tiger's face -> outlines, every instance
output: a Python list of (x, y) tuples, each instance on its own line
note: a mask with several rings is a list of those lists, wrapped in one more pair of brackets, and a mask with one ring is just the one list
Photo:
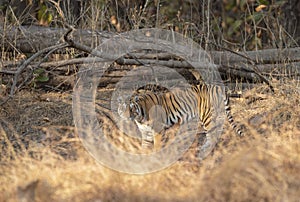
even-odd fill
[(118, 99), (118, 114), (119, 114), (121, 118), (126, 119), (139, 121), (144, 118), (143, 117), (143, 116), (141, 108), (139, 101), (140, 101), (139, 96), (136, 95), (129, 98), (124, 99), (120, 97)]

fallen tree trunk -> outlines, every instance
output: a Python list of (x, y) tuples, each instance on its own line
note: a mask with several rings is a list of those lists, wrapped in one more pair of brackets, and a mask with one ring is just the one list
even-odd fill
[[(184, 76), (188, 76), (184, 70), (192, 69), (192, 66), (185, 61), (167, 60), (142, 59), (138, 60), (132, 59), (120, 58), (115, 62), (120, 66), (109, 68), (109, 74), (107, 74), (102, 78), (104, 83), (109, 83), (109, 81), (113, 83), (117, 82), (120, 79), (115, 75), (124, 75), (126, 71), (132, 70), (132, 65), (140, 65), (141, 61), (144, 64), (152, 64), (164, 66), (176, 69), (179, 72)], [(42, 68), (51, 73), (55, 75), (68, 75), (76, 73), (78, 70), (77, 65), (88, 64), (92, 66), (101, 68), (100, 64), (97, 63), (100, 62), (104, 59), (98, 58), (74, 58), (74, 59), (55, 61), (51, 62), (35, 63), (30, 63), (30, 69)], [(300, 76), (300, 65), (299, 61), (294, 63), (272, 64), (256, 65), (263, 75), (266, 75), (278, 78), (287, 77), (295, 77)], [(251, 82), (258, 82), (261, 80), (249, 66), (248, 68), (248, 64), (234, 64), (230, 66), (222, 65), (217, 65), (218, 70), (222, 78), (230, 77), (234, 78), (238, 77)], [(3, 62), (1, 68), (0, 73), (4, 72), (13, 74), (22, 63), (20, 62), (17, 63), (13, 61), (11, 62)], [(11, 71), (6, 71), (8, 69)]]
[[(12, 64), (8, 64), (2, 61), (0, 64), (0, 74), (9, 74), (14, 75), (10, 96), (12, 96), (17, 85), (18, 79), (23, 70), (31, 65), (31, 70), (25, 81), (29, 79), (34, 70), (38, 68), (43, 68), (49, 73), (53, 75), (59, 76), (65, 69), (69, 75), (73, 70), (74, 74), (78, 71), (77, 65), (90, 62), (92, 63), (110, 60), (115, 57), (99, 50), (93, 51), (94, 47), (96, 47), (105, 40), (113, 36), (113, 33), (100, 32), (84, 30), (73, 30), (59, 29), (32, 26), (30, 27), (22, 27), (7, 29), (0, 28), (3, 33), (4, 38), (0, 41), (3, 51), (8, 51), (17, 49), (21, 52), (34, 53), (32, 56), (23, 62)], [(230, 78), (242, 78), (243, 81), (252, 82), (265, 82), (272, 88), (268, 80), (263, 76), (267, 75), (279, 77), (292, 76), (299, 78), (300, 66), (300, 48), (293, 48), (283, 50), (273, 49), (257, 51), (250, 51), (245, 53), (230, 51), (211, 51), (210, 53), (214, 63), (216, 64), (221, 76), (226, 79)], [(189, 63), (169, 53), (165, 52), (158, 53), (154, 52), (142, 52), (132, 53), (123, 56), (115, 61), (119, 66), (109, 70), (104, 76), (101, 81), (104, 85), (117, 83), (124, 73), (137, 65), (159, 65), (174, 68), (184, 76), (189, 76), (185, 70), (189, 70), (193, 68)], [(43, 62), (46, 57), (55, 52), (64, 53), (70, 47), (86, 53), (92, 53), (98, 56), (97, 58), (81, 58), (51, 62)], [(37, 63), (34, 63), (38, 57), (46, 56)], [(17, 65), (14, 71), (12, 67)], [(73, 69), (69, 65), (75, 65)], [(72, 38), (68, 36), (72, 33)], [(207, 69), (204, 65), (203, 69)], [(208, 70), (208, 77), (210, 73)]]
[[(63, 41), (63, 36), (67, 31), (67, 29), (59, 28), (52, 28), (37, 26), (24, 26), (3, 28), (3, 26), (0, 26), (0, 33), (2, 33), (2, 40), (0, 40), (0, 47), (6, 51), (13, 50), (17, 50), (21, 53), (33, 53), (46, 48)], [(249, 59), (260, 64), (266, 64), (273, 63), (271, 64), (286, 62), (300, 62), (300, 47), (296, 48), (284, 49), (269, 49), (256, 51), (238, 52), (238, 54), (226, 51), (210, 51), (209, 53), (214, 63), (227, 65), (237, 63), (249, 63)], [(98, 46), (105, 40), (115, 35), (114, 33), (102, 32), (87, 30), (82, 30), (78, 29), (73, 32), (73, 40), (84, 45), (92, 48)], [(169, 54), (163, 53), (160, 59), (167, 59), (171, 57)], [(151, 53), (148, 57), (144, 55), (143, 59), (152, 59)]]

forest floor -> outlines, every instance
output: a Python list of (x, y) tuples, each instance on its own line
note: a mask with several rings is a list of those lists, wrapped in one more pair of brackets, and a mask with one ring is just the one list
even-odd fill
[(268, 91), (266, 86), (262, 84), (243, 92), (243, 97), (232, 101), (232, 111), (236, 120), (244, 125), (246, 129), (246, 135), (241, 138), (236, 136), (230, 127), (226, 123), (224, 132), (212, 154), (202, 161), (179, 161), (167, 168), (150, 174), (141, 175), (127, 174), (112, 170), (98, 163), (85, 149), (75, 129), (72, 114), (72, 92), (47, 92), (36, 89), (24, 89), (17, 93), (14, 98), (0, 107), (0, 138), (1, 142), (0, 155), (0, 201), (146, 201), (300, 201), (300, 92), (299, 83), (290, 80), (284, 82), (274, 81), (275, 95)]

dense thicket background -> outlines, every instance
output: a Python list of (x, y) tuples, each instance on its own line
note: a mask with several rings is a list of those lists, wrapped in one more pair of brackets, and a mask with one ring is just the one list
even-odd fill
[(67, 24), (73, 25), (77, 28), (88, 29), (94, 29), (100, 31), (120, 32), (147, 27), (155, 27), (169, 29), (173, 29), (189, 37), (202, 44), (205, 48), (216, 49), (212, 44), (222, 45), (237, 50), (244, 50), (293, 47), (298, 45), (300, 41), (300, 2), (297, 0), (207, 0), (203, 1), (193, 0), (180, 0), (176, 1), (170, 0), (120, 0), (118, 1), (112, 0), (11, 0), (2, 1), (0, 6), (1, 16), (1, 23), (7, 26), (32, 25), (38, 25), (54, 27), (63, 27)]

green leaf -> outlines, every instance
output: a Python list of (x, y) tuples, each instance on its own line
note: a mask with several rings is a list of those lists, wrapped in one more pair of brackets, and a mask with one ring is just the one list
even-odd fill
[(39, 82), (47, 82), (49, 79), (49, 77), (45, 75), (40, 75), (36, 77), (35, 80)]
[(40, 75), (41, 74), (45, 72), (45, 70), (41, 68), (38, 68), (34, 70), (34, 74)]
[(229, 24), (233, 24), (229, 27), (231, 28), (228, 30), (228, 35), (230, 36), (237, 31), (240, 26), (241, 25), (243, 21), (241, 20), (236, 20), (231, 23)]
[(263, 14), (260, 12), (254, 12), (253, 14), (248, 16), (246, 19), (247, 21), (250, 20), (254, 20), (256, 22), (260, 21), (263, 17)]
[(232, 27), (235, 32), (241, 25), (243, 21), (241, 20), (237, 20), (233, 23)]
[(40, 20), (44, 19), (45, 16), (47, 11), (47, 7), (44, 3), (42, 6), (41, 4), (40, 10), (39, 8), (37, 16), (38, 20)]
[(49, 23), (51, 23), (53, 19), (53, 15), (50, 13), (48, 13), (46, 21)]

